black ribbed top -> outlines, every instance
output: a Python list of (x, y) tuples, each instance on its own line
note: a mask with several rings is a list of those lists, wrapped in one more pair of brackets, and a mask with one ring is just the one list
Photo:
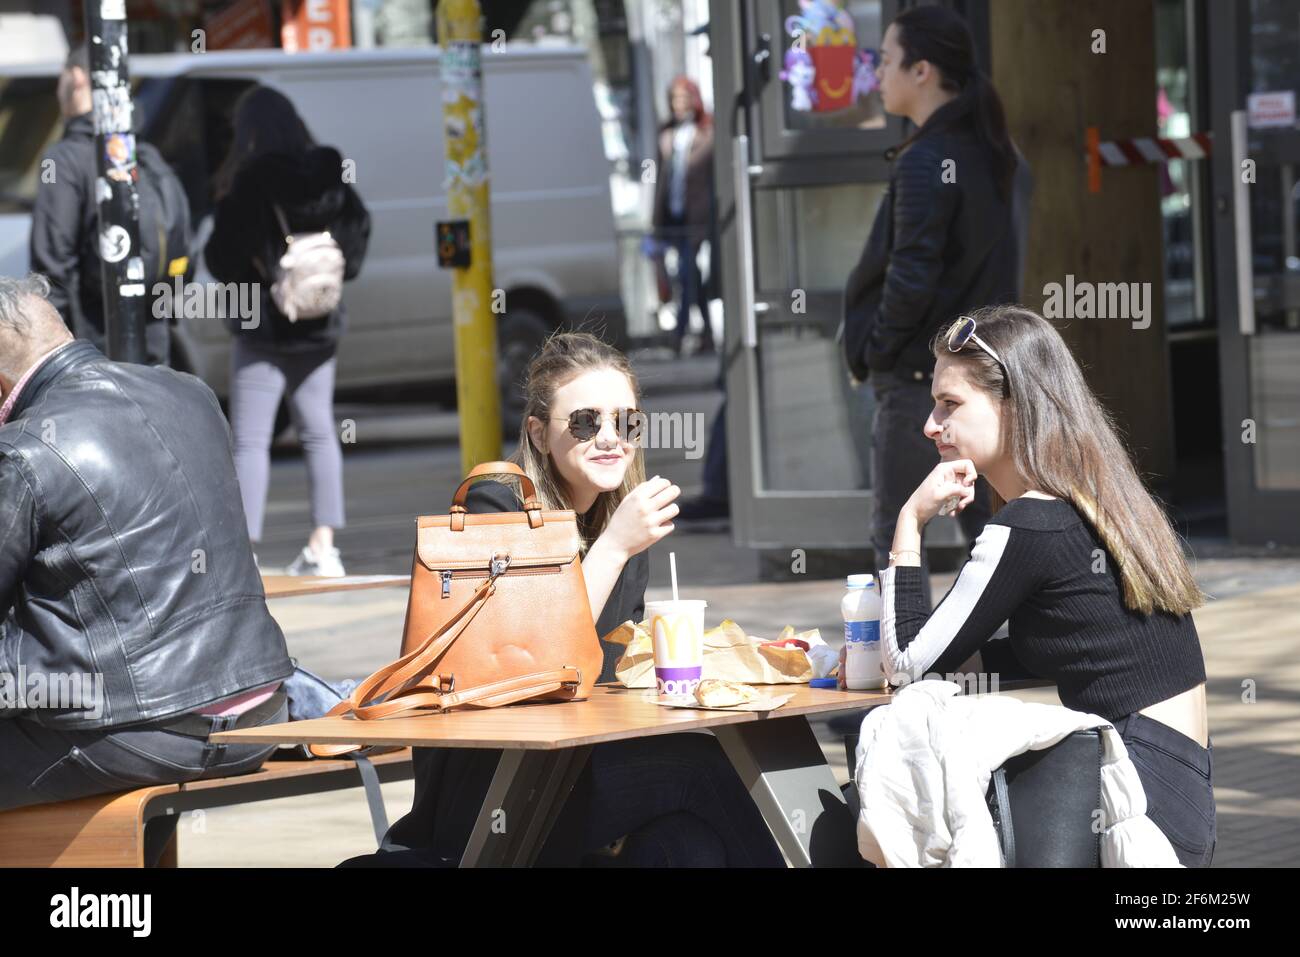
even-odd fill
[(1115, 720), (1187, 690), (1206, 680), (1203, 654), (1192, 616), (1157, 612), (1147, 616), (1125, 608), (1117, 566), (1092, 527), (1067, 499), (1019, 498), (1007, 503), (985, 526), (952, 588), (931, 614), (926, 608), (918, 567), (896, 566), (882, 573), (882, 651), (887, 675), (907, 672), (912, 678), (953, 673), (1007, 621), (1012, 651), (1029, 672), (1055, 682), (1064, 705)]

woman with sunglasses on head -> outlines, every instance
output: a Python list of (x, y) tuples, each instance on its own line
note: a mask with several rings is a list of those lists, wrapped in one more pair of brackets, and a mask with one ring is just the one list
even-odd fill
[[(531, 478), (544, 509), (571, 509), (577, 513), (582, 541), (582, 568), (598, 636), (608, 634), (625, 621), (643, 619), (649, 548), (672, 532), (679, 488), (663, 477), (645, 478), (642, 450), (634, 442), (642, 420), (639, 384), (625, 356), (595, 337), (581, 332), (554, 334), (528, 367), (519, 448), (510, 459)], [(540, 865), (573, 865), (592, 853), (608, 859), (610, 844), (620, 848), (617, 863), (629, 866), (782, 866), (782, 856), (755, 805), (714, 737), (705, 734), (677, 734), (597, 745), (540, 854)], [(415, 751), (416, 787), (413, 811), (389, 829), (385, 849), (415, 849), (414, 859), (372, 860), (374, 864), (448, 864), (459, 860), (496, 768), (499, 750), (419, 749)], [(485, 479), (471, 486), (465, 504), (470, 513), (523, 510), (517, 480), (504, 476), (510, 484)], [(623, 647), (601, 641), (605, 661), (599, 681), (611, 681)]]
[[(898, 515), (888, 568), (881, 574), (883, 668), (892, 685), (929, 676), (973, 671), (1008, 674), (1025, 665), (1037, 676), (1055, 681), (1064, 706), (1106, 718), (1120, 732), (1146, 792), (1147, 814), (1170, 841), (1185, 866), (1209, 866), (1216, 840), (1211, 743), (1207, 722), (1204, 660), (1191, 611), (1206, 601), (1184, 558), (1180, 540), (1159, 505), (1146, 490), (1106, 410), (1092, 393), (1066, 343), (1048, 321), (1022, 306), (998, 306), (956, 319), (934, 342), (933, 406), (923, 432), (936, 445), (941, 461), (917, 487)], [(989, 479), (996, 507), (953, 586), (931, 615), (922, 595), (921, 530), (936, 515), (966, 509), (974, 499), (974, 481), (981, 475)], [(1010, 624), (1008, 640), (988, 640), (1005, 620)]]

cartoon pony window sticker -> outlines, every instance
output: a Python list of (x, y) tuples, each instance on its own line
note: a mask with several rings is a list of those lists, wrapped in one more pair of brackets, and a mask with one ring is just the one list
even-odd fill
[(790, 109), (800, 112), (833, 112), (853, 107), (859, 98), (876, 89), (875, 54), (870, 49), (857, 50), (855, 28), (852, 17), (832, 0), (800, 0), (801, 14), (788, 17), (783, 25), (793, 42), (784, 55), (784, 68), (778, 76), (790, 85)]
[(802, 112), (813, 111), (818, 99), (815, 84), (816, 71), (812, 60), (806, 49), (792, 45), (785, 53), (784, 68), (779, 75), (781, 80), (788, 82), (791, 88), (791, 109)]

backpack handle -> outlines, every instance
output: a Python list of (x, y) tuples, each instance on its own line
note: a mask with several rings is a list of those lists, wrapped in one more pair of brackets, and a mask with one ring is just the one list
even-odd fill
[(292, 237), (290, 228), (284, 215), (280, 207), (276, 203), (272, 203), (272, 208), (275, 213), (287, 246), (292, 243)]

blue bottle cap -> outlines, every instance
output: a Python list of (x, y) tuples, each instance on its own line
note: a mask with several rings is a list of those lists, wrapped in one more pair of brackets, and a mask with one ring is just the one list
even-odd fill
[(822, 688), (834, 690), (838, 688), (838, 679), (835, 677), (827, 677), (823, 678), (814, 678), (809, 681), (809, 686), (813, 688)]

